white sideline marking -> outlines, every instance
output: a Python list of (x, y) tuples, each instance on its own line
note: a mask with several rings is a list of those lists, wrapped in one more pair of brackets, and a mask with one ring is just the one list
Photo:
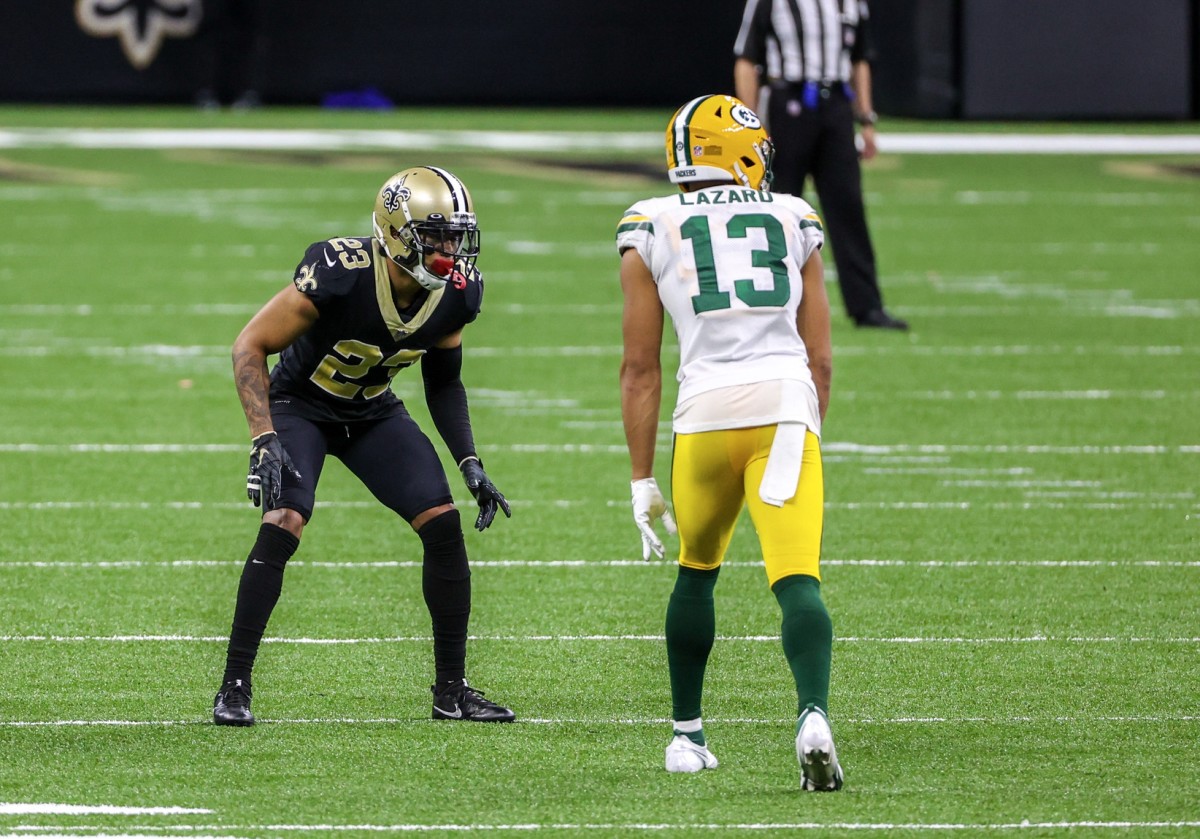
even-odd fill
[[(931, 560), (842, 559), (822, 559), (822, 567), (974, 568), (985, 567), (1059, 568), (1088, 567), (1128, 568), (1135, 567), (1200, 568), (1200, 561), (1173, 560)], [(22, 561), (0, 562), (0, 571), (11, 568), (49, 568), (106, 569), (198, 567), (241, 567), (245, 560), (175, 560), (155, 561), (133, 560), (98, 561)], [(471, 567), (524, 568), (636, 567), (653, 568), (672, 563), (635, 560), (479, 560), (470, 562)], [(423, 562), (418, 560), (400, 561), (395, 560), (354, 562), (290, 560), (287, 566), (332, 569), (423, 568)], [(763, 568), (764, 562), (731, 560), (723, 563), (722, 567)]]
[[(429, 150), (458, 149), (506, 152), (603, 151), (661, 151), (662, 137), (659, 132), (563, 131), (522, 131), (249, 129), (12, 128), (0, 130), (0, 148), (181, 149), (260, 149), (312, 151), (389, 150)], [(1200, 135), (1053, 134), (963, 133), (882, 133), (878, 139), (879, 149), (886, 153), (941, 154), (1200, 154)]]
[[(1200, 644), (1200, 637), (1077, 636), (1032, 635), (1021, 637), (987, 637), (983, 638), (920, 636), (883, 637), (857, 636), (834, 637), (834, 643), (869, 644), (952, 644), (975, 645), (1052, 643), (1095, 644), (1099, 643)], [(132, 643), (155, 642), (180, 643), (228, 643), (228, 636), (201, 636), (178, 634), (150, 635), (15, 635), (0, 635), (0, 642), (100, 643)], [(660, 634), (604, 634), (570, 635), (547, 634), (513, 635), (468, 635), (471, 641), (520, 642), (585, 642), (638, 641), (665, 642), (665, 636)], [(263, 637), (262, 644), (329, 646), (350, 645), (370, 645), (432, 641), (432, 635), (343, 638), (285, 637)], [(716, 640), (726, 642), (779, 643), (779, 635), (717, 635)]]
[[(791, 822), (769, 823), (605, 823), (433, 824), (304, 824), (139, 826), (130, 829), (147, 832), (159, 839), (164, 838), (153, 831), (189, 831), (186, 835), (196, 839), (190, 831), (207, 831), (216, 836), (228, 838), (227, 832), (364, 832), (368, 833), (483, 832), (520, 832), (580, 830), (609, 832), (618, 835), (628, 832), (699, 831), (770, 831), (833, 830), (883, 832), (911, 832), (930, 831), (963, 832), (1028, 830), (1055, 830), (1074, 831), (1082, 828), (1128, 831), (1134, 829), (1174, 829), (1200, 827), (1200, 821), (1076, 821), (1034, 822), (1024, 820), (1011, 823), (943, 823)], [(41, 834), (42, 830), (87, 831), (96, 829), (85, 826), (59, 826), (51, 827), (23, 826), (19, 829), (39, 832), (0, 835), (0, 839), (27, 839), (31, 834), (47, 838), (71, 834)], [(99, 839), (141, 839), (142, 834), (119, 833), (90, 834)]]
[(189, 814), (208, 814), (214, 812), (210, 809), (174, 807), (137, 807), (110, 805), (84, 805), (49, 803), (0, 803), (0, 815), (33, 814), (83, 815), (92, 814), (115, 815), (166, 815)]

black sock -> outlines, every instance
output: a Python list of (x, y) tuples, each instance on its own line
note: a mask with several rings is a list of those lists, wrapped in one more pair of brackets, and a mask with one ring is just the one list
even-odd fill
[(438, 685), (464, 678), (467, 634), (471, 605), (470, 571), (458, 510), (452, 510), (436, 517), (422, 526), (418, 533), (424, 547), (422, 585), (423, 593), (432, 621), (436, 681)]
[(242, 572), (228, 648), (224, 682), (240, 679), (249, 685), (257, 651), (271, 614), (280, 596), (285, 565), (299, 545), (299, 539), (283, 528), (264, 522)]

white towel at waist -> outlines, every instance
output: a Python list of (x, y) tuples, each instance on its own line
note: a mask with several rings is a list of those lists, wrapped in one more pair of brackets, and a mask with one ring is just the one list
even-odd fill
[(798, 486), (802, 463), (807, 427), (804, 423), (791, 421), (778, 423), (763, 477), (759, 489), (759, 496), (766, 503), (774, 506), (781, 507), (796, 494)]

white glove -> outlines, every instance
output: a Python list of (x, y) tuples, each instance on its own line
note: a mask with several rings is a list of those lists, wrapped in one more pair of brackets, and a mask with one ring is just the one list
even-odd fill
[(665, 499), (655, 479), (653, 477), (631, 481), (633, 517), (641, 535), (644, 561), (649, 561), (652, 552), (661, 559), (664, 554), (664, 545), (655, 533), (653, 525), (654, 521), (661, 518), (666, 531), (673, 536), (677, 531), (676, 525), (669, 510)]

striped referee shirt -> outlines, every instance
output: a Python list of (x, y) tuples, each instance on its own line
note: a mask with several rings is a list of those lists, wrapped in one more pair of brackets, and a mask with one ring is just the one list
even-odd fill
[(747, 0), (734, 48), (735, 57), (747, 59), (765, 69), (766, 78), (771, 81), (833, 83), (850, 81), (852, 64), (867, 58), (865, 25), (868, 18), (867, 0)]

